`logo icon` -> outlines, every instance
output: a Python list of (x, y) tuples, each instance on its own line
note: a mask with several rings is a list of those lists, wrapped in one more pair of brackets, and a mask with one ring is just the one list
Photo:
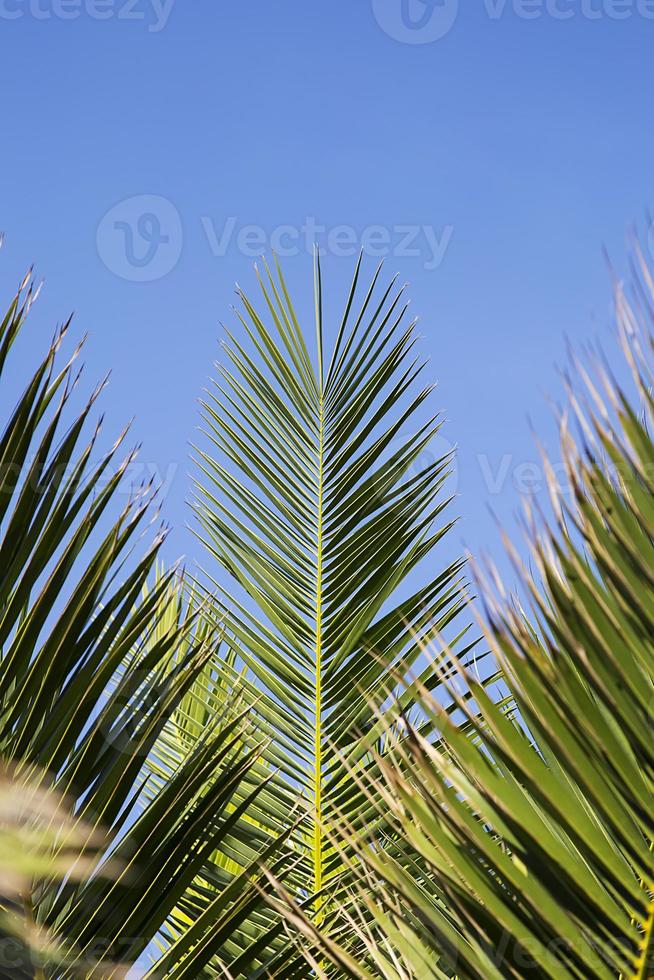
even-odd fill
[[(460, 477), (456, 445), (450, 442), (443, 432), (440, 427), (427, 443), (421, 446), (420, 450), (410, 462), (401, 477), (400, 483), (425, 474), (430, 468), (433, 480), (443, 480), (442, 497), (445, 499), (456, 494), (459, 488)], [(386, 451), (389, 460), (409, 446), (413, 446), (424, 437), (425, 433), (420, 431), (414, 433), (400, 432), (391, 441)]]
[(96, 238), (98, 252), (103, 262), (110, 271), (124, 279), (136, 282), (150, 282), (164, 277), (175, 267), (181, 254), (183, 235), (181, 219), (176, 207), (166, 198), (153, 195), (140, 195), (119, 202), (106, 213), (99, 225)]
[(421, 44), (432, 43), (446, 36), (454, 25), (458, 15), (459, 0), (372, 0), (373, 13), (379, 25), (386, 34), (398, 41), (409, 44)]

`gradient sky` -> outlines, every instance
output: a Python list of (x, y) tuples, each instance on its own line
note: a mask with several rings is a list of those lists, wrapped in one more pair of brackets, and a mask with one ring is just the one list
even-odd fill
[[(651, 65), (654, 42), (654, 3), (647, 0), (467, 1), (373, 0), (316, 2), (245, 0), (0, 0), (2, 119), (0, 228), (7, 234), (0, 265), (4, 301), (32, 262), (46, 286), (14, 364), (26, 369), (38, 344), (74, 309), (77, 334), (89, 331), (86, 386), (111, 367), (113, 379), (104, 399), (107, 439), (134, 415), (133, 438), (143, 443), (140, 471), (165, 480), (164, 514), (174, 527), (165, 554), (198, 557), (199, 547), (185, 528), (189, 441), (197, 421), (196, 401), (217, 355), (221, 320), (228, 319), (234, 281), (252, 286), (251, 255), (276, 243), (291, 254), (284, 261), (301, 309), (309, 311), (310, 261), (306, 247), (313, 226), (323, 249), (325, 290), (340, 302), (356, 248), (388, 255), (386, 267), (408, 281), (433, 379), (440, 381), (433, 404), (447, 414), (446, 440), (460, 447), (457, 480), (462, 521), (449, 547), (500, 552), (489, 504), (508, 527), (519, 504), (518, 485), (538, 474), (528, 467), (538, 460), (527, 417), (555, 450), (551, 402), (562, 394), (556, 365), (565, 362), (565, 336), (577, 344), (599, 335), (611, 349), (611, 291), (601, 247), (606, 246), (620, 272), (625, 269), (625, 231), (637, 221), (647, 243), (646, 210), (654, 195)], [(2, 390), (2, 408), (18, 394), (20, 370), (13, 390)]]

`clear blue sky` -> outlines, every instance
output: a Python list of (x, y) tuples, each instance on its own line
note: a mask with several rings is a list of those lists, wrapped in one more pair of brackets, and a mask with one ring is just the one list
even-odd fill
[[(27, 365), (36, 344), (73, 309), (78, 332), (90, 331), (87, 384), (110, 367), (114, 373), (105, 401), (108, 435), (134, 414), (134, 437), (143, 443), (141, 462), (169, 481), (163, 512), (175, 528), (166, 555), (198, 556), (198, 547), (185, 529), (189, 440), (197, 420), (196, 399), (210, 370), (235, 282), (252, 285), (250, 252), (271, 239), (297, 254), (284, 262), (307, 310), (311, 265), (304, 246), (306, 218), (326, 227), (325, 288), (341, 290), (354, 260), (341, 254), (363, 236), (365, 247), (388, 252), (387, 267), (409, 281), (433, 375), (440, 383), (434, 402), (448, 417), (447, 437), (460, 445), (458, 484), (463, 521), (451, 546), (498, 552), (498, 538), (487, 504), (509, 525), (518, 504), (519, 465), (537, 460), (526, 415), (553, 445), (549, 393), (556, 399), (561, 389), (555, 366), (565, 360), (565, 334), (577, 342), (610, 334), (610, 288), (600, 249), (605, 244), (622, 270), (625, 228), (634, 219), (642, 224), (654, 194), (651, 64), (654, 45), (654, 4), (626, 0), (466, 1), (465, 5), (377, 0), (338, 2), (186, 0), (173, 3), (129, 0), (0, 0), (2, 123), (0, 228), (7, 234), (0, 270), (4, 298), (31, 262), (47, 284), (16, 362)], [(414, 255), (407, 255), (404, 226), (412, 227)]]

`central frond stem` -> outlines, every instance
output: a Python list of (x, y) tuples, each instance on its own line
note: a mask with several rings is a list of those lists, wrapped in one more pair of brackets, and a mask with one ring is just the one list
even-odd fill
[[(316, 555), (316, 611), (315, 686), (314, 801), (314, 840), (313, 844), (314, 890), (319, 891), (322, 887), (322, 575), (323, 553), (323, 494), (324, 418), (324, 394), (321, 390), (319, 405), (318, 479)], [(318, 906), (318, 917), (321, 917), (321, 902)]]

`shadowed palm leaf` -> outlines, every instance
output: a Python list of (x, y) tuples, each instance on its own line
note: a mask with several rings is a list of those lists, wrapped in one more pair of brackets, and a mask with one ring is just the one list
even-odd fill
[[(79, 864), (88, 867), (84, 876), (41, 875), (20, 893), (37, 929), (58, 938), (66, 949), (66, 967), (51, 961), (13, 963), (11, 977), (100, 975), (139, 957), (161, 930), (206, 861), (229, 835), (242, 807), (259, 789), (250, 774), (262, 750), (247, 733), (248, 716), (239, 700), (217, 723), (208, 725), (185, 758), (169, 761), (166, 785), (148, 802), (142, 791), (145, 759), (214, 653), (215, 636), (196, 633), (192, 619), (177, 629), (160, 630), (170, 575), (141, 597), (163, 536), (159, 534), (143, 557), (129, 554), (150, 512), (151, 491), (146, 487), (132, 495), (117, 518), (109, 516), (130, 459), (117, 461), (118, 445), (95, 462), (97, 431), (87, 440), (84, 431), (99, 390), (68, 424), (64, 422), (76, 388), (75, 357), (59, 370), (56, 358), (67, 330), (63, 328), (37, 367), (0, 437), (0, 757), (16, 773), (39, 771), (71, 808), (71, 818), (88, 839), (79, 843)], [(227, 942), (237, 933), (241, 903), (260, 904), (253, 867), (236, 896), (223, 891), (214, 896), (201, 922), (179, 941), (156, 970), (156, 976), (197, 976), (197, 964), (215, 955), (235, 958)], [(26, 280), (0, 326), (0, 376), (34, 297)], [(117, 874), (104, 875), (108, 855)], [(268, 855), (276, 856), (277, 842), (272, 841)]]

